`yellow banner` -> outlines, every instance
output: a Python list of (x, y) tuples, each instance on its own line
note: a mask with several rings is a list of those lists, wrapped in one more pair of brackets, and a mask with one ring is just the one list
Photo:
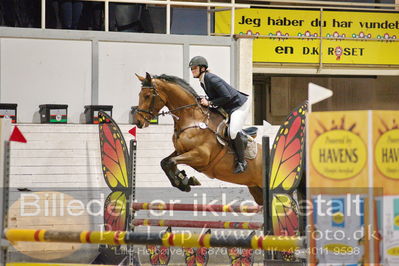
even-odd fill
[(310, 161), (308, 183), (309, 187), (317, 188), (328, 187), (326, 188), (351, 187), (355, 187), (360, 188), (369, 186), (368, 179), (368, 152), (367, 148), (368, 134), (368, 115), (367, 111), (347, 111), (343, 112), (313, 112), (308, 115), (308, 122), (309, 148), (308, 152)]
[[(353, 232), (364, 230), (364, 235), (369, 236), (369, 230), (371, 222), (368, 218), (370, 213), (369, 204), (370, 197), (369, 190), (370, 185), (369, 181), (368, 146), (368, 111), (338, 111), (336, 112), (313, 112), (308, 114), (307, 121), (308, 148), (307, 153), (307, 174), (308, 202), (313, 202), (313, 212), (309, 218), (311, 230), (309, 236), (310, 252), (310, 263), (327, 265), (339, 261), (344, 265), (362, 260), (367, 266), (370, 261), (369, 253), (370, 241), (374, 240), (368, 237), (358, 238)], [(332, 231), (331, 235), (341, 232), (346, 237), (326, 237), (328, 231)], [(327, 212), (330, 206), (336, 206), (335, 210)], [(360, 211), (354, 213), (355, 209)]]
[(375, 225), (382, 237), (378, 238), (375, 244), (375, 257), (389, 265), (398, 265), (399, 257), (399, 188), (399, 111), (391, 111), (385, 110), (383, 111), (373, 111), (372, 115), (373, 127), (372, 131), (373, 135), (372, 140), (372, 144), (374, 156), (373, 163), (373, 169), (374, 187), (379, 189), (375, 196), (375, 206), (376, 210)]
[[(399, 43), (397, 39), (399, 35), (399, 15), (394, 13), (339, 12), (335, 11), (323, 11), (321, 20), (319, 11), (274, 9), (240, 9), (235, 11), (235, 34), (265, 35), (275, 37), (270, 39), (254, 39), (254, 62), (316, 63), (320, 63), (320, 50), (322, 54), (321, 59), (323, 63), (352, 64), (376, 64), (399, 65)], [(216, 13), (215, 33), (230, 34), (230, 11), (222, 11)], [(321, 44), (319, 39), (283, 39), (284, 36), (311, 37), (333, 37), (337, 39), (323, 39)], [(339, 38), (355, 38), (358, 40), (344, 40)]]
[(374, 187), (383, 187), (384, 195), (399, 195), (399, 121), (399, 111), (373, 111), (373, 136), (374, 158)]

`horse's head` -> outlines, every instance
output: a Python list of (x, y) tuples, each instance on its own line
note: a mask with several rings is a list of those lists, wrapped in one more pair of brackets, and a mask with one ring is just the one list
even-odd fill
[(141, 90), (139, 94), (139, 104), (134, 115), (134, 120), (136, 125), (140, 128), (146, 127), (150, 124), (150, 120), (154, 119), (158, 114), (161, 109), (165, 106), (166, 102), (161, 96), (150, 74), (146, 72), (146, 77), (143, 77), (136, 74), (137, 78), (141, 81), (142, 85)]

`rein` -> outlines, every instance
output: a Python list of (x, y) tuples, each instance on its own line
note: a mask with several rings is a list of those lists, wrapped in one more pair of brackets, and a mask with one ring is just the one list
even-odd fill
[[(199, 105), (197, 103), (193, 103), (195, 104), (184, 105), (168, 111), (163, 111), (157, 114), (156, 116), (158, 116), (162, 115), (162, 116), (170, 114), (173, 115), (173, 112), (183, 109), (185, 109), (191, 107)], [(178, 119), (180, 119), (177, 116), (175, 117)]]
[(157, 113), (159, 114), (154, 114), (150, 111), (142, 109), (136, 109), (136, 112), (140, 113), (141, 112), (146, 113), (152, 116), (151, 117), (150, 120), (143, 116), (142, 117), (148, 122), (152, 119), (156, 117), (168, 115), (169, 114), (176, 118), (178, 121), (179, 119), (180, 118), (172, 113), (174, 112), (183, 109), (184, 109), (199, 105), (196, 102), (195, 104), (191, 104), (178, 107), (174, 109), (168, 111), (164, 111)]
[[(163, 116), (170, 114), (171, 115), (179, 121), (179, 117), (174, 114), (173, 113), (173, 112), (195, 106), (199, 106), (199, 103), (197, 102), (193, 104), (184, 105), (168, 111), (164, 111), (157, 113), (159, 114), (154, 114), (152, 113), (155, 103), (155, 97), (158, 96), (162, 102), (166, 105), (166, 101), (161, 97), (153, 83), (152, 82), (151, 86), (142, 86), (142, 89), (147, 88), (151, 89), (152, 93), (151, 105), (150, 106), (148, 110), (141, 109), (137, 108), (136, 111), (144, 119), (148, 122), (156, 117)], [(140, 113), (145, 113), (151, 115), (150, 119), (148, 119)]]
[[(165, 106), (167, 102), (162, 98), (158, 91), (153, 82), (151, 82), (151, 85), (143, 86), (142, 85), (142, 89), (147, 88), (151, 90), (151, 95), (152, 97), (150, 107), (146, 110), (137, 108), (136, 111), (143, 119), (150, 123), (150, 120), (154, 119), (155, 117), (164, 116), (169, 114), (173, 116), (177, 120), (179, 120), (179, 117), (172, 113), (179, 110), (186, 109), (191, 107), (198, 106), (203, 114), (206, 116), (205, 121), (196, 123), (194, 125), (178, 130), (175, 129), (175, 134), (177, 138), (184, 131), (188, 129), (195, 128), (207, 129), (220, 138), (226, 141), (224, 137), (220, 135), (217, 131), (209, 127), (208, 123), (209, 117), (209, 108), (206, 113), (201, 106), (196, 98), (196, 103), (180, 106), (174, 109), (166, 111), (159, 112), (156, 114), (152, 113), (155, 105), (155, 98), (158, 96)], [(148, 114), (151, 116), (148, 120), (142, 113)]]

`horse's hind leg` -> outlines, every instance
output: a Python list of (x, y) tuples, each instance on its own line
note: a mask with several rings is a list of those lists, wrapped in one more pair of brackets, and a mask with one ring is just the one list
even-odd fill
[(161, 166), (162, 168), (165, 173), (173, 186), (183, 191), (189, 192), (191, 189), (190, 185), (199, 185), (194, 183), (191, 177), (190, 180), (186, 175), (184, 170), (182, 171), (179, 170), (175, 162), (175, 161), (171, 159), (176, 156), (176, 151), (170, 155), (162, 160), (161, 162)]
[(253, 186), (252, 187), (248, 187), (250, 193), (253, 197), (255, 201), (258, 205), (263, 205), (263, 189), (261, 187)]

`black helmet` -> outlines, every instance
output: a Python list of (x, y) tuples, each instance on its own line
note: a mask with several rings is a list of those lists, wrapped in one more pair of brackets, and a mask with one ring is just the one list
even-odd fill
[(206, 59), (204, 57), (200, 56), (196, 56), (194, 57), (190, 60), (189, 65), (190, 68), (194, 66), (201, 66), (199, 67), (204, 66), (206, 68), (208, 68), (208, 63)]

